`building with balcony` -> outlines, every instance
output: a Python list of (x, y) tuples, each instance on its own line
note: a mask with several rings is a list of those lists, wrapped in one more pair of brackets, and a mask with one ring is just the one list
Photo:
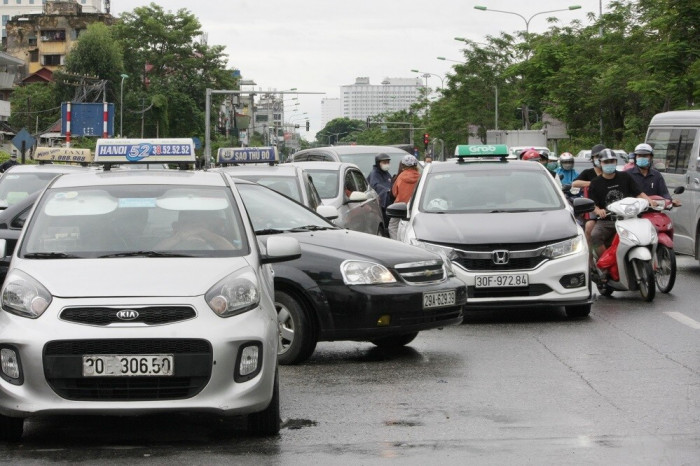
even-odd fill
[(408, 110), (419, 98), (424, 85), (420, 78), (385, 78), (380, 85), (371, 85), (369, 77), (358, 77), (354, 84), (340, 86), (340, 105), (342, 117), (363, 120), (370, 116), (374, 116), (383, 113), (391, 113), (402, 110)]

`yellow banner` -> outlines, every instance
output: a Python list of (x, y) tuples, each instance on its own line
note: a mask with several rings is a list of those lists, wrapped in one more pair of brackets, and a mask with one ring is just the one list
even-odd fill
[(52, 161), (61, 162), (84, 163), (89, 163), (93, 161), (93, 155), (90, 149), (53, 147), (37, 147), (33, 159), (39, 161)]

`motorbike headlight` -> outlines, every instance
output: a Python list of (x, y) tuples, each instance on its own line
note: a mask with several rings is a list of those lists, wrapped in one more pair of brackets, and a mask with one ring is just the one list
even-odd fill
[(582, 235), (579, 235), (573, 238), (547, 246), (542, 254), (550, 259), (554, 259), (580, 252), (583, 250), (584, 240)]
[(392, 273), (383, 265), (376, 263), (365, 261), (346, 260), (341, 264), (340, 268), (344, 283), (347, 285), (359, 285), (376, 284), (395, 283), (396, 280)]
[(640, 244), (638, 237), (630, 231), (619, 225), (616, 225), (616, 227), (620, 240), (625, 240), (633, 244)]
[(229, 317), (243, 313), (257, 307), (260, 301), (260, 294), (255, 275), (247, 270), (239, 271), (229, 275), (221, 280), (211, 288), (205, 295), (205, 299), (210, 308), (220, 317)]
[(432, 252), (436, 253), (442, 257), (445, 268), (446, 276), (451, 277), (455, 276), (452, 260), (457, 258), (457, 252), (452, 248), (422, 241), (415, 239), (410, 240), (410, 244), (416, 246), (420, 247)]
[(10, 313), (29, 318), (35, 319), (41, 316), (49, 306), (52, 300), (52, 296), (47, 289), (31, 276), (19, 270), (14, 270), (7, 275), (2, 293), (1, 304), (3, 310)]

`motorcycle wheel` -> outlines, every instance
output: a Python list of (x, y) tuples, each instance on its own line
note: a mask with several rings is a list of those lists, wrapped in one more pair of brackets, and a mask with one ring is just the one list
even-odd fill
[(675, 284), (676, 272), (676, 259), (674, 250), (663, 245), (658, 245), (656, 256), (658, 265), (658, 269), (656, 273), (656, 284), (660, 292), (665, 293), (669, 293)]
[(649, 261), (642, 261), (636, 258), (633, 262), (633, 266), (639, 279), (639, 290), (641, 295), (645, 301), (650, 302), (654, 299), (656, 289), (655, 276), (652, 265)]

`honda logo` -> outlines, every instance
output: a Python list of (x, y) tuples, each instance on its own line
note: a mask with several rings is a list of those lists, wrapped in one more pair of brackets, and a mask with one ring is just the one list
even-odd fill
[(509, 260), (509, 251), (507, 250), (496, 250), (492, 252), (492, 259), (493, 263), (499, 265), (503, 265), (508, 264)]
[(116, 317), (121, 320), (133, 320), (138, 318), (139, 317), (139, 313), (135, 310), (121, 310), (116, 313)]

